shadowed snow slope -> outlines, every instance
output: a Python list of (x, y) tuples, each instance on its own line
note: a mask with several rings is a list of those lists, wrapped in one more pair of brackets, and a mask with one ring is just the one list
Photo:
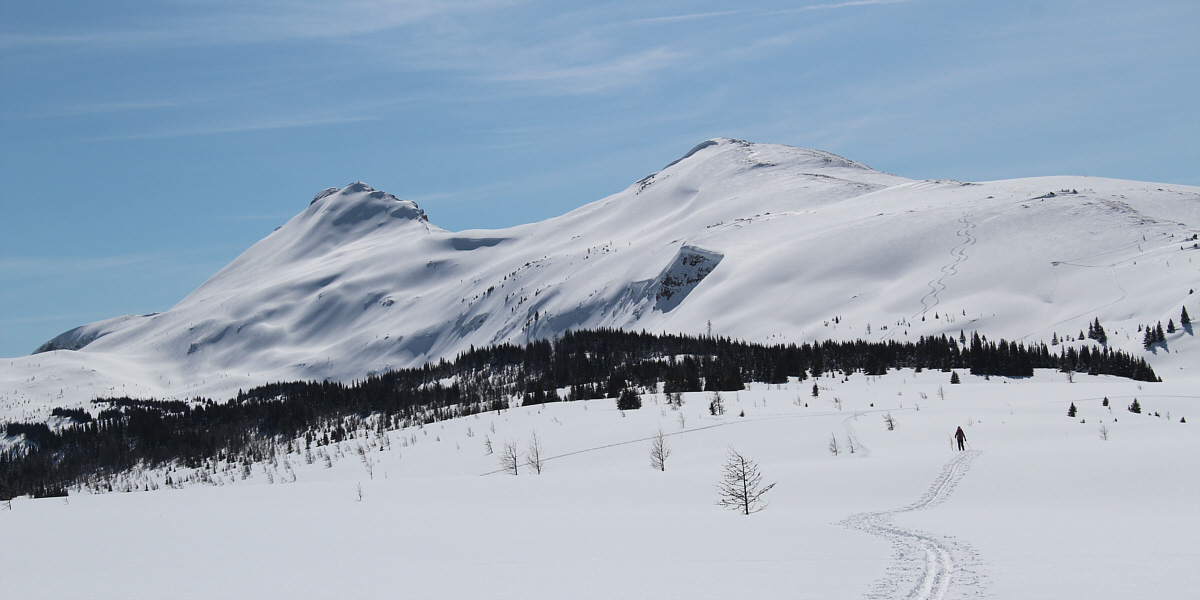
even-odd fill
[(836, 338), (913, 340), (922, 335), (977, 330), (989, 337), (1039, 341), (1076, 336), (1098, 317), (1115, 346), (1146, 356), (1165, 379), (1196, 363), (1196, 345), (1189, 332), (1178, 331), (1156, 355), (1141, 349), (1139, 324), (1177, 319), (1184, 303), (1200, 314), (1190, 289), (1200, 287), (1200, 253), (1193, 238), (1200, 229), (1200, 188), (1083, 177), (1048, 177), (980, 183), (908, 180), (825, 152), (717, 138), (701, 144), (678, 161), (616, 194), (556, 218), (497, 231), (448, 232), (431, 224), (417, 205), (359, 183), (321, 192), (304, 211), (241, 255), (172, 309), (153, 316), (108, 320), (66, 333), (34, 356), (5, 360), (0, 377), (0, 413), (11, 418), (41, 418), (51, 405), (80, 404), (98, 395), (228, 398), (240, 388), (275, 380), (315, 379), (354, 380), (372, 373), (452, 356), (473, 346), (548, 338), (570, 329), (605, 327), (700, 334), (712, 323), (712, 333), (774, 344)]

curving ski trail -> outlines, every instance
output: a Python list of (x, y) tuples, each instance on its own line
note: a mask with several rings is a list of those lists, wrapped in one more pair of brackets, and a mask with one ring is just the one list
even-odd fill
[(976, 553), (965, 543), (954, 541), (950, 538), (901, 527), (892, 523), (892, 515), (927, 509), (939, 504), (948, 498), (969, 468), (971, 462), (980, 455), (980, 451), (961, 452), (946, 464), (927, 492), (914, 503), (899, 509), (856, 514), (841, 523), (844, 527), (891, 539), (897, 557), (886, 575), (866, 597), (871, 599), (900, 598), (911, 600), (942, 600), (954, 597), (977, 597), (983, 594), (982, 576), (974, 569), (978, 562)]
[(924, 308), (913, 317), (922, 316), (940, 303), (939, 294), (946, 289), (945, 280), (957, 273), (957, 266), (967, 260), (966, 249), (970, 246), (975, 244), (977, 240), (969, 231), (977, 226), (969, 222), (968, 216), (964, 216), (957, 221), (964, 226), (955, 235), (964, 239), (950, 251), (954, 260), (941, 268), (941, 276), (928, 282), (930, 290), (920, 301)]

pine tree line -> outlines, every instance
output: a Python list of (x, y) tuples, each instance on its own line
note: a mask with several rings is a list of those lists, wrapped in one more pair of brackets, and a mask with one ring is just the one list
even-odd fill
[(197, 398), (190, 402), (114, 398), (95, 400), (96, 417), (78, 409), (55, 409), (54, 414), (70, 418), (72, 423), (56, 431), (43, 424), (7, 423), (3, 429), (9, 435), (24, 434), (27, 443), (0, 454), (0, 486), (9, 495), (51, 495), (133, 469), (175, 465), (195, 468), (215, 459), (255, 462), (274, 455), (277, 449), (335, 444), (363, 427), (383, 431), (508, 408), (512, 398), (522, 398), (526, 404), (625, 396), (625, 406), (632, 407), (635, 390), (657, 391), (660, 383), (666, 393), (741, 390), (747, 380), (777, 384), (835, 373), (880, 375), (897, 368), (953, 370), (969, 368), (974, 375), (1030, 376), (1036, 368), (1115, 375), (1142, 381), (1158, 380), (1146, 361), (1112, 349), (1066, 348), (1054, 355), (1045, 344), (1026, 346), (1017, 342), (989, 341), (981, 335), (923, 337), (915, 342), (832, 341), (770, 346), (711, 336), (660, 335), (606, 329), (566, 333), (558, 339), (469, 350), (454, 359), (381, 374), (350, 384), (311, 381), (275, 383), (240, 392), (227, 403)]

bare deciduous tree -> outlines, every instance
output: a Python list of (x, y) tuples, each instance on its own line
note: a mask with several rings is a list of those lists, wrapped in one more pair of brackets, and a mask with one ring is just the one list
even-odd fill
[(489, 455), (493, 454), (493, 449), (491, 441), (489, 437), (485, 435), (485, 445), (484, 443), (485, 451), (485, 455)]
[(670, 456), (671, 452), (670, 448), (666, 444), (664, 432), (660, 428), (652, 439), (650, 454), (652, 468), (665, 472), (665, 460)]
[(499, 459), (502, 469), (506, 472), (512, 475), (518, 475), (519, 462), (520, 456), (517, 447), (517, 442), (513, 440), (504, 443), (501, 451), (499, 455)]
[(895, 420), (889, 412), (883, 417), (886, 424), (888, 430), (890, 431), (895, 429)]
[(355, 501), (361, 502), (363, 498), (363, 492), (362, 488), (361, 483), (358, 483), (355, 488), (356, 496)]
[(723, 399), (719, 392), (714, 392), (710, 397), (710, 402), (709, 409), (711, 415), (715, 416), (724, 415), (725, 409)]
[(673, 410), (679, 410), (682, 406), (684, 402), (682, 393), (677, 391), (666, 394), (667, 400)]
[(527, 448), (526, 459), (526, 463), (535, 474), (541, 474), (543, 469), (544, 460), (543, 456), (543, 450), (538, 436), (536, 430), (531, 431), (531, 438)]
[(829, 443), (828, 448), (832, 455), (837, 456), (841, 450), (840, 445), (837, 439), (835, 434), (831, 434), (831, 437)]
[(727, 452), (727, 461), (723, 468), (722, 480), (718, 487), (719, 499), (717, 505), (737, 510), (747, 515), (766, 509), (767, 503), (761, 498), (777, 484), (762, 485), (762, 477), (755, 462), (743, 456), (730, 446)]

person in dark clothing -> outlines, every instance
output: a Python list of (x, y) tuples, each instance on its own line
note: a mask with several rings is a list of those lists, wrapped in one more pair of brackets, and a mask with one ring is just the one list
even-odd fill
[(957, 441), (958, 446), (958, 450), (963, 451), (964, 449), (964, 444), (966, 437), (960, 425), (954, 435)]

